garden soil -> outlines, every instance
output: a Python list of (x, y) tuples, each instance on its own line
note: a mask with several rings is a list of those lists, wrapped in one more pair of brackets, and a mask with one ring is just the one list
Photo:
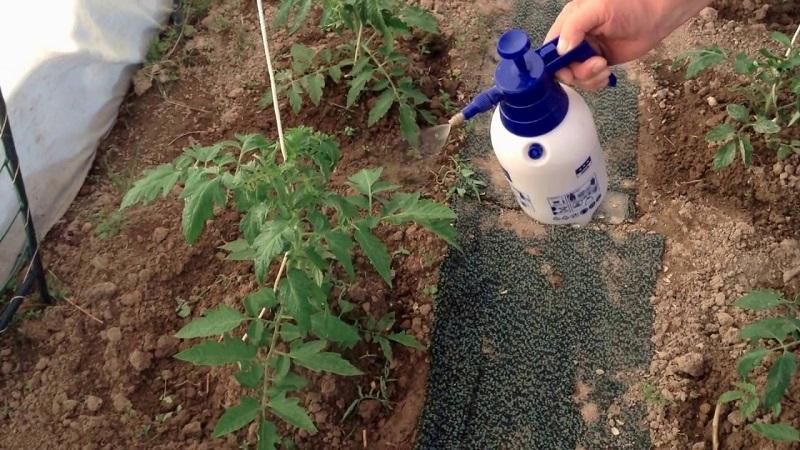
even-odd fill
[[(143, 169), (174, 159), (186, 145), (211, 143), (239, 132), (275, 133), (272, 112), (257, 105), (267, 87), (253, 1), (225, 0), (216, 3), (191, 36), (184, 36), (169, 57), (137, 78), (136, 89), (123, 105), (118, 124), (101, 146), (90, 177), (62, 223), (50, 233), (42, 250), (59, 303), (47, 309), (29, 308), (0, 341), (0, 449), (41, 449), (56, 442), (64, 449), (238, 449), (240, 440), (253, 442), (253, 430), (243, 430), (235, 438), (211, 439), (211, 429), (224, 408), (233, 404), (240, 394), (226, 369), (195, 368), (171, 359), (184, 346), (171, 336), (188, 321), (177, 314), (189, 308), (193, 317), (221, 303), (236, 305), (254, 288), (250, 266), (223, 262), (218, 246), (236, 236), (236, 214), (220, 213), (209, 224), (208, 231), (193, 248), (182, 242), (179, 221), (181, 205), (172, 199), (115, 216), (123, 192)], [(635, 306), (637, 318), (651, 314), (617, 344), (632, 370), (615, 371), (589, 362), (598, 355), (577, 353), (575, 366), (564, 357), (593, 330), (566, 327), (563, 337), (552, 326), (575, 318), (557, 317), (535, 333), (539, 341), (511, 339), (481, 342), (481, 354), (492, 369), (515, 352), (545, 352), (540, 344), (560, 339), (561, 355), (551, 354), (531, 374), (563, 367), (566, 373), (546, 382), (561, 389), (548, 398), (572, 397), (565, 404), (544, 406), (561, 410), (562, 427), (579, 433), (574, 448), (593, 448), (591, 429), (606, 440), (617, 430), (622, 442), (651, 443), (655, 449), (710, 449), (711, 417), (717, 396), (732, 386), (735, 358), (745, 352), (735, 334), (751, 317), (732, 308), (733, 301), (752, 288), (776, 288), (788, 294), (800, 293), (800, 277), (784, 279), (800, 266), (796, 158), (776, 167), (774, 156), (761, 151), (754, 167), (717, 174), (709, 170), (713, 153), (701, 139), (723, 110), (708, 104), (713, 95), (719, 106), (732, 97), (730, 74), (705, 75), (688, 84), (667, 68), (681, 51), (713, 43), (738, 49), (754, 49), (766, 44), (769, 30), (789, 31), (799, 21), (797, 1), (778, 2), (721, 0), (645, 59), (625, 69), (639, 86), (639, 143), (613, 131), (604, 143), (618, 169), (616, 189), (635, 195), (636, 220), (601, 236), (603, 225), (588, 231), (610, 251), (605, 263), (629, 268), (624, 252), (659, 234), (667, 239), (662, 266), (651, 298), (642, 290), (619, 311)], [(430, 369), (434, 381), (437, 369), (425, 354), (399, 349), (389, 377), (391, 411), (372, 401), (363, 402), (346, 421), (341, 418), (353, 400), (379, 380), (383, 366), (375, 348), (357, 348), (349, 357), (368, 374), (357, 379), (317, 376), (303, 400), (321, 430), (315, 436), (290, 431), (301, 449), (413, 449)], [(445, 38), (428, 43), (432, 53), (415, 59), (416, 73), (440, 118), (449, 115), (441, 90), (458, 106), (483, 87), (495, 61), (491, 30), (511, 23), (495, 20), (513, 11), (512, 1), (421, 0), (441, 21)], [(352, 139), (344, 135), (345, 127), (365, 122), (368, 109), (344, 111), (342, 89), (317, 108), (307, 108), (298, 116), (284, 116), (290, 125), (306, 123), (337, 136), (345, 156), (335, 182), (364, 167), (384, 165), (391, 180), (441, 199), (453, 180), (449, 158), (464, 142), (459, 134), (441, 155), (413, 159), (402, 150), (393, 116), (371, 130), (359, 128)], [(394, 251), (395, 289), (387, 290), (362, 260), (357, 262), (365, 276), (347, 295), (370, 315), (396, 310), (398, 326), (429, 344), (433, 316), (458, 313), (441, 309), (449, 295), (444, 291), (435, 310), (432, 296), (446, 248), (417, 226), (384, 229), (378, 232)], [(507, 198), (490, 189), (487, 200), (499, 218), (482, 219), (477, 227), (495, 243), (521, 245), (511, 261), (523, 271), (536, 266), (544, 276), (533, 283), (539, 291), (563, 291), (553, 299), (565, 299), (571, 284), (562, 255), (543, 253), (556, 264), (542, 264), (543, 244), (569, 235), (530, 225)], [(740, 417), (725, 409), (719, 433), (724, 449), (785, 449), (753, 438)], [(273, 35), (276, 52), (283, 55), (296, 39), (313, 46), (330, 36), (306, 29), (296, 36)], [(565, 305), (564, 314), (607, 313), (630, 297), (609, 296), (602, 304)], [(506, 318), (499, 289), (462, 313), (475, 319), (477, 309)], [(514, 385), (533, 391), (543, 388), (503, 379), (489, 381), (509, 402), (516, 401)], [(522, 409), (506, 417), (490, 417), (489, 423), (520, 424), (528, 414), (541, 426), (541, 417)], [(486, 155), (467, 155), (501, 186), (505, 182)], [(507, 442), (529, 442), (547, 429), (520, 426)], [(493, 276), (495, 283), (515, 281), (516, 274), (484, 265), (481, 277)], [(450, 255), (444, 268), (483, 249), (474, 242), (464, 255)], [(462, 216), (459, 226), (474, 225), (488, 210)], [(534, 316), (508, 317), (509, 323), (539, 320)], [(796, 408), (786, 408), (784, 419), (798, 421)], [(797, 385), (788, 396), (793, 404), (800, 398)], [(267, 10), (272, 14), (277, 2), (268, 0)], [(634, 268), (650, 280), (656, 274)], [(638, 175), (634, 164), (633, 148), (637, 148)], [(491, 328), (495, 335), (514, 330)]]

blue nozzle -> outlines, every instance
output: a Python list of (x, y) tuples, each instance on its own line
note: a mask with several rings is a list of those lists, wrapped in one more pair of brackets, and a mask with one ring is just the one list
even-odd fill
[(503, 94), (497, 86), (490, 89), (479, 94), (462, 112), (466, 120), (470, 120), (477, 115), (488, 111), (495, 107), (503, 98)]

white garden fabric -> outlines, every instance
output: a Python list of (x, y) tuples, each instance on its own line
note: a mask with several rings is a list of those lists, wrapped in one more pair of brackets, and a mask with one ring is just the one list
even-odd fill
[[(129, 87), (134, 70), (143, 61), (149, 42), (171, 11), (173, 0), (1, 0), (0, 5), (0, 85), (8, 107), (11, 125), (35, 225), (40, 239), (60, 219), (77, 194), (92, 164), (98, 143), (110, 130), (116, 118), (119, 107)], [(23, 218), (19, 217), (9, 233), (0, 243), (0, 276), (8, 276), (25, 242)], [(14, 219), (19, 206), (8, 171), (0, 173), (0, 232)]]

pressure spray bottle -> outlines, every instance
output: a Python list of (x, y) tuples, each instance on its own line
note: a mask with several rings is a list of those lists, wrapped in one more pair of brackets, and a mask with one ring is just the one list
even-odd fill
[[(588, 224), (607, 192), (608, 180), (606, 160), (600, 144), (592, 114), (583, 98), (570, 87), (561, 85), (553, 76), (556, 72), (572, 63), (585, 61), (598, 53), (586, 42), (562, 56), (556, 51), (557, 39), (536, 50), (532, 50), (529, 36), (523, 30), (511, 30), (502, 35), (497, 47), (501, 60), (495, 74), (496, 86), (480, 94), (461, 113), (466, 120), (496, 107), (491, 124), (491, 141), (495, 154), (518, 201), (525, 213), (539, 222), (547, 224)], [(616, 85), (616, 78), (612, 75), (610, 85)]]

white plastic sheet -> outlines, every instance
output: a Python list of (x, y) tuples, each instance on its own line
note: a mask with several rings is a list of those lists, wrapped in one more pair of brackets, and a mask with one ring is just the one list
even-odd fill
[[(42, 2), (26, 0), (3, 0), (0, 4), (0, 83), (6, 102), (35, 226), (40, 240), (67, 210), (80, 188), (92, 164), (98, 143), (111, 128), (137, 65), (143, 61), (150, 40), (171, 12), (172, 0), (53, 0)], [(10, 233), (0, 243), (0, 276), (8, 276), (25, 242), (23, 216), (15, 220)], [(19, 206), (10, 176), (4, 171), (0, 176), (0, 233), (15, 219)]]

